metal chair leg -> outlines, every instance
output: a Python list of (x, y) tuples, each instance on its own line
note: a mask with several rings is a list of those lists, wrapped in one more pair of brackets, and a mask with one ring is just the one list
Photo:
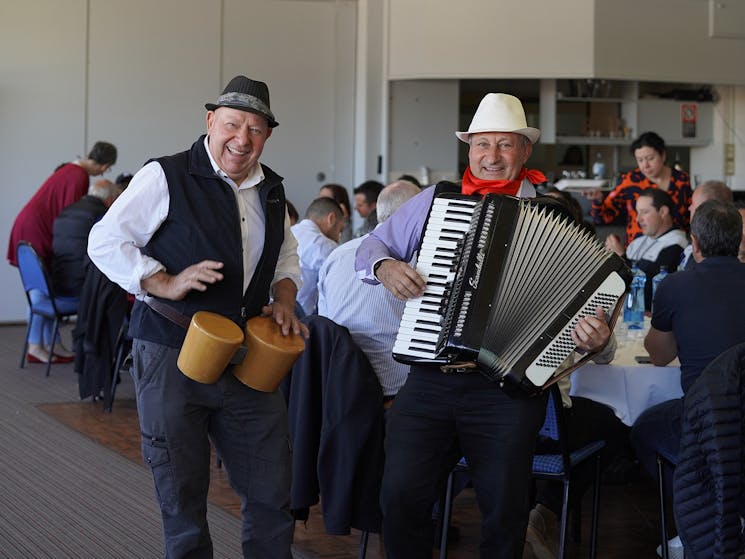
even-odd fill
[(597, 545), (598, 517), (599, 511), (599, 498), (601, 486), (601, 455), (598, 453), (595, 463), (595, 472), (593, 497), (591, 527), (590, 544), (590, 559), (595, 559), (596, 555)]
[(361, 531), (360, 540), (358, 552), (358, 559), (365, 559), (366, 555), (367, 546), (368, 544), (369, 532), (365, 531)]
[(452, 492), (453, 494), (454, 471), (451, 471), (447, 478), (445, 499), (440, 514), (441, 520), (440, 525), (441, 529), (440, 540), (440, 559), (447, 559), (448, 532), (450, 525), (450, 521), (452, 512), (453, 498)]
[(124, 345), (121, 341), (117, 344), (117, 350), (111, 376), (111, 384), (109, 392), (109, 406), (104, 405), (104, 412), (109, 413), (112, 411), (114, 398), (115, 397), (117, 382), (119, 378), (119, 371), (123, 361)]
[(54, 348), (58, 338), (60, 338), (58, 328), (58, 321), (55, 317), (53, 328), (53, 336), (49, 352), (49, 358), (47, 363), (46, 374), (47, 378), (50, 374), (52, 361), (54, 360)]
[(566, 549), (566, 539), (568, 522), (569, 480), (566, 478), (563, 482), (563, 490), (562, 509), (560, 523), (559, 546), (559, 551), (557, 559), (564, 559)]
[(30, 336), (31, 321), (33, 318), (33, 314), (31, 314), (29, 320), (24, 341), (24, 344), (20, 364), (20, 368), (24, 368), (25, 366), (29, 343), (28, 344), (29, 334)]
[(661, 541), (662, 559), (669, 559), (669, 553), (667, 541), (667, 532), (666, 519), (665, 502), (663, 462), (662, 457), (658, 454), (656, 458), (657, 466), (657, 478), (659, 498), (659, 510), (661, 533)]

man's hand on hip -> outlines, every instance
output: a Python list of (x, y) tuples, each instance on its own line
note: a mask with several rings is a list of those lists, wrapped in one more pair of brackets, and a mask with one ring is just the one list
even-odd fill
[(223, 263), (210, 260), (205, 260), (187, 267), (175, 276), (162, 271), (142, 280), (141, 285), (144, 290), (152, 295), (176, 301), (183, 299), (191, 290), (206, 291), (207, 287), (223, 279), (223, 274), (218, 271), (223, 268)]

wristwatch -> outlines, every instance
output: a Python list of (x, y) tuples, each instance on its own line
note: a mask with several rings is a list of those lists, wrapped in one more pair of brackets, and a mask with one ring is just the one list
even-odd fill
[(380, 266), (385, 260), (386, 259), (380, 259), (382, 260), (378, 260), (373, 266), (372, 270), (373, 276), (377, 278), (377, 271)]

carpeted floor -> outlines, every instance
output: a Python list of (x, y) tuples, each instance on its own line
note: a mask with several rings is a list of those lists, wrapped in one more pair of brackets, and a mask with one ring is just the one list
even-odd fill
[[(19, 355), (25, 331), (23, 326), (3, 326), (0, 330), (0, 498), (0, 559), (78, 559), (82, 558), (111, 559), (134, 558), (151, 559), (162, 555), (162, 528), (149, 473), (140, 461), (127, 458), (114, 445), (121, 445), (119, 423), (125, 420), (126, 401), (133, 399), (132, 381), (121, 383), (113, 414), (103, 417), (101, 402), (80, 402), (76, 376), (70, 364), (54, 365), (48, 378), (44, 366), (31, 364), (19, 369)], [(210, 503), (208, 514), (216, 559), (233, 559), (240, 556), (240, 523), (234, 514)], [(111, 447), (101, 444), (82, 430), (71, 428), (39, 408), (41, 404), (61, 405), (73, 415), (89, 414), (96, 419), (100, 431), (110, 421)], [(63, 339), (69, 340), (69, 326), (64, 329)], [(139, 436), (135, 436), (134, 445), (139, 446)], [(134, 418), (133, 407), (129, 415)]]
[[(37, 409), (72, 430), (83, 435), (95, 443), (109, 449), (139, 465), (144, 471), (139, 444), (140, 436), (135, 401), (130, 399), (114, 401), (113, 413), (104, 413), (100, 403), (80, 402), (41, 403), (37, 405)], [(309, 520), (305, 523), (297, 522), (292, 553), (295, 559), (334, 558), (350, 558), (358, 556), (359, 532), (354, 530), (350, 536), (333, 536), (325, 533), (320, 505), (311, 508)], [(236, 518), (240, 518), (240, 501), (230, 486), (224, 469), (218, 468), (213, 454), (213, 461), (209, 497), (210, 503), (228, 512)], [(477, 528), (475, 523), (469, 532), (470, 540), (469, 545), (462, 545), (460, 550), (451, 554), (452, 559), (472, 557), (477, 536)], [(383, 557), (378, 536), (374, 535), (369, 540), (367, 558)], [(131, 379), (125, 379), (125, 383), (131, 383)], [(472, 500), (473, 496), (465, 498)]]
[[(135, 400), (116, 400), (114, 413), (104, 413), (101, 405), (90, 402), (62, 403), (53, 403), (41, 404), (36, 407), (68, 427), (90, 438), (95, 442), (112, 450), (144, 467), (139, 444), (140, 436)], [(228, 511), (237, 517), (240, 517), (240, 501), (232, 490), (224, 470), (217, 467), (214, 455), (209, 497), (210, 502)]]
[[(53, 367), (52, 377), (44, 377), (39, 366), (18, 370), (16, 356), (18, 330), (5, 328), (5, 336), (0, 336), (0, 422), (7, 426), (0, 430), (0, 466), (6, 474), (0, 481), (0, 526), (0, 559), (22, 557), (153, 557), (159, 554), (160, 536), (150, 476), (141, 459), (139, 431), (131, 377), (124, 376), (111, 414), (103, 413), (101, 403), (77, 400), (77, 383), (69, 365)], [(630, 484), (603, 487), (601, 499), (599, 558), (622, 559), (632, 556), (652, 559), (657, 541), (657, 522), (655, 492), (651, 479)], [(307, 523), (296, 525), (293, 555), (296, 559), (357, 557), (359, 531), (347, 536), (330, 536), (325, 534), (319, 506), (315, 506)], [(213, 464), (210, 494), (211, 511), (213, 537), (221, 546), (215, 558), (236, 556), (239, 501), (230, 487), (224, 470)], [(448, 549), (450, 559), (464, 559), (478, 556), (479, 516), (472, 490), (467, 490), (456, 499), (452, 522), (460, 529), (461, 540)], [(38, 528), (26, 530), (26, 518), (55, 527), (38, 538)], [(379, 538), (371, 537), (367, 558), (383, 558)], [(579, 546), (570, 545), (570, 557), (586, 555), (587, 535)], [(62, 534), (71, 532), (81, 543), (74, 550), (60, 547), (73, 545)], [(109, 547), (113, 537), (119, 546), (138, 551), (123, 554)], [(60, 512), (69, 509), (77, 512), (60, 522)], [(589, 503), (582, 510), (586, 516), (590, 509)], [(95, 507), (89, 514), (80, 508)], [(97, 524), (96, 532), (85, 523)], [(84, 544), (85, 554), (76, 550)]]

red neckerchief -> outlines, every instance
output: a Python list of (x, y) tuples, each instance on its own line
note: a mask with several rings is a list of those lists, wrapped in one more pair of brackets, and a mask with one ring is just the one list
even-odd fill
[(544, 174), (537, 170), (530, 170), (523, 168), (517, 178), (513, 180), (485, 180), (477, 178), (470, 172), (470, 167), (466, 167), (462, 181), (462, 192), (467, 195), (478, 194), (502, 194), (515, 196), (519, 191), (522, 181), (526, 178), (534, 185), (548, 181)]

